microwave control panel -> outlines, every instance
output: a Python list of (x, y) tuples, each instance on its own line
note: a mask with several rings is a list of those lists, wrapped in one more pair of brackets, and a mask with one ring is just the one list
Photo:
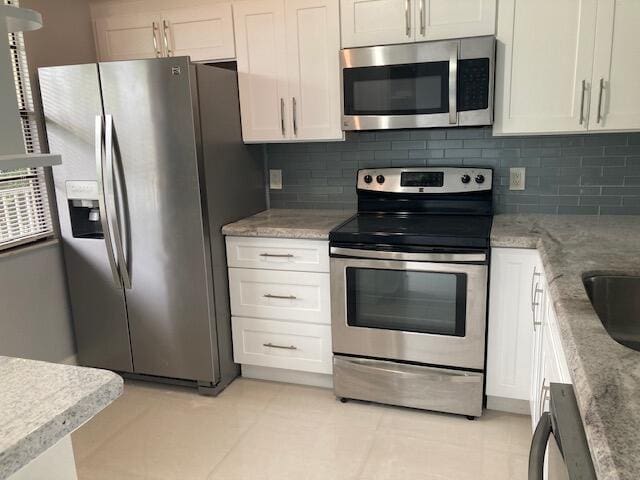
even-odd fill
[(458, 63), (457, 96), (457, 110), (461, 111), (482, 110), (487, 108), (489, 100), (490, 62), (488, 58), (476, 58), (474, 59), (461, 59)]

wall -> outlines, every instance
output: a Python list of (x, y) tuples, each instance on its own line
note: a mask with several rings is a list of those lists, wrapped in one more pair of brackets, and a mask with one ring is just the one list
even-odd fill
[[(0, 319), (0, 355), (17, 356), (52, 361), (66, 361), (76, 353), (61, 249), (58, 241), (45, 244), (38, 244), (8, 252), (0, 253), (0, 304), (2, 308)], [(39, 11), (43, 14), (44, 28), (24, 34), (37, 112), (39, 110), (36, 76), (37, 68), (41, 66), (94, 62), (96, 57), (88, 4), (85, 0), (21, 0), (21, 6)]]
[(2, 308), (0, 327), (0, 355), (21, 357), (51, 361), (64, 361), (75, 353), (65, 280), (63, 274), (63, 265), (58, 241), (53, 241), (46, 244), (19, 249), (9, 252), (0, 253), (0, 304)]
[[(358, 168), (402, 166), (464, 165), (493, 167), (497, 178), (494, 185), (496, 210), (501, 213), (508, 212), (566, 214), (640, 214), (640, 133), (517, 137), (492, 137), (490, 128), (455, 128), (348, 133), (346, 143), (270, 144), (266, 149), (268, 168), (283, 170), (283, 190), (270, 190), (270, 207), (275, 208), (331, 208), (352, 210), (356, 208), (355, 175)], [(509, 167), (526, 166), (526, 189), (522, 191), (508, 191)]]

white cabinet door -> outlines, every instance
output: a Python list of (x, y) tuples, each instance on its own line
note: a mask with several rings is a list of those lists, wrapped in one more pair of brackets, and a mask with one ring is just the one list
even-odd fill
[(640, 43), (638, 39), (638, 28), (640, 24), (640, 0), (599, 0), (598, 7), (593, 78), (591, 96), (591, 108), (589, 124), (589, 130), (621, 130), (640, 129), (640, 91), (638, 78), (640, 74)]
[(344, 48), (363, 46), (405, 43), (415, 41), (415, 16), (413, 11), (418, 0), (340, 0), (342, 44)]
[(496, 0), (415, 0), (416, 36), (417, 41), (431, 40), (478, 36), (495, 34), (496, 14)]
[(107, 61), (152, 58), (164, 56), (162, 40), (162, 21), (159, 14), (152, 13), (139, 13), (128, 15), (114, 16), (96, 19), (94, 25), (99, 61)]
[(586, 130), (589, 116), (589, 89), (591, 85), (596, 13), (596, 0), (541, 0), (535, 1), (501, 0), (498, 7), (495, 109), (494, 134), (503, 134), (570, 132)]
[(501, 248), (492, 248), (488, 330), (486, 394), (491, 396), (528, 401), (530, 397), (531, 381), (531, 368), (533, 324), (532, 303), (532, 290), (536, 286), (532, 282), (537, 279), (534, 273), (539, 258), (536, 250)]
[(260, 142), (286, 139), (290, 133), (286, 126), (290, 121), (286, 113), (289, 112), (286, 75), (284, 5), (281, 0), (253, 0), (234, 3), (234, 22), (236, 37), (236, 53), (243, 138), (245, 142)]
[(339, 140), (343, 138), (341, 126), (341, 107), (339, 51), (340, 47), (340, 30), (338, 4), (335, 0), (286, 0), (287, 55), (289, 104), (291, 109), (288, 116), (291, 120), (288, 128), (294, 140)]
[(192, 61), (198, 61), (231, 59), (235, 58), (235, 48), (233, 26), (232, 8), (230, 3), (212, 3), (206, 5), (165, 10), (161, 12), (163, 23), (162, 25), (167, 44), (167, 55), (172, 56), (190, 56)]

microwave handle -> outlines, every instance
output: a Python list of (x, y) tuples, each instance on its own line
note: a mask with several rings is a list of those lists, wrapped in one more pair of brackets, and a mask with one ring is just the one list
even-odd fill
[(458, 53), (458, 44), (456, 43), (450, 55), (449, 68), (449, 124), (456, 125), (458, 121), (457, 116), (457, 75)]
[(544, 465), (545, 455), (549, 438), (552, 433), (552, 426), (550, 414), (549, 412), (544, 412), (541, 416), (534, 432), (530, 449), (528, 471), (528, 480), (543, 480)]

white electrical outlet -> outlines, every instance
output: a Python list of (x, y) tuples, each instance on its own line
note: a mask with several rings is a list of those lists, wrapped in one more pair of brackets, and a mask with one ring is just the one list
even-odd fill
[(269, 176), (270, 182), (269, 180), (270, 189), (282, 189), (282, 170), (280, 169), (270, 169), (269, 172)]
[(525, 167), (518, 167), (516, 168), (510, 168), (510, 177), (509, 190), (525, 190)]

